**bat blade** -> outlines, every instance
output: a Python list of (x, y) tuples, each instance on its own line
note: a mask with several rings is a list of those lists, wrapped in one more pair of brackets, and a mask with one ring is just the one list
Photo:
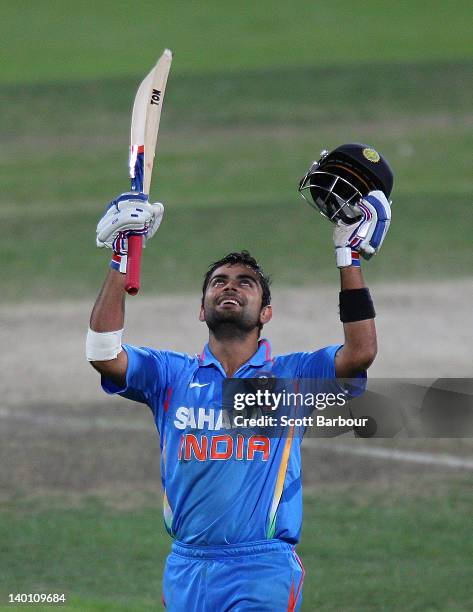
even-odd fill
[[(150, 186), (155, 154), (159, 126), (164, 95), (172, 60), (172, 52), (166, 48), (156, 64), (141, 83), (135, 97), (132, 114), (129, 165), (129, 170), (131, 182), (131, 190), (145, 193), (149, 196)], [(130, 236), (128, 242), (128, 255), (125, 288), (129, 294), (134, 295), (139, 292), (140, 267), (142, 240), (142, 236)]]
[(149, 195), (150, 186), (162, 106), (167, 80), (172, 60), (172, 52), (166, 48), (158, 61), (141, 83), (136, 94), (133, 106), (131, 128), (129, 167), (131, 182), (132, 191), (141, 191)]
[(149, 193), (155, 154), (163, 100), (172, 60), (172, 53), (169, 49), (165, 49), (155, 68), (151, 84), (151, 89), (148, 95), (148, 103), (146, 115), (144, 145), (144, 172), (143, 187), (144, 193)]
[(132, 113), (130, 145), (144, 146), (145, 132), (146, 114), (149, 94), (154, 75), (158, 64), (156, 64), (150, 71), (143, 80), (140, 85), (135, 96)]

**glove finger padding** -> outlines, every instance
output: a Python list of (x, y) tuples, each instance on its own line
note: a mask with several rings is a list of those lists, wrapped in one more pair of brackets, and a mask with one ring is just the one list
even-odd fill
[(379, 251), (389, 228), (391, 220), (391, 209), (390, 204), (383, 192), (379, 191), (371, 191), (358, 205), (366, 217), (371, 216), (367, 233), (365, 237), (359, 245), (359, 252), (365, 259), (369, 259)]
[(128, 252), (128, 237), (132, 235), (139, 235), (143, 237), (143, 248), (145, 248), (148, 240), (152, 238), (157, 231), (161, 223), (164, 212), (164, 205), (159, 202), (147, 205), (151, 210), (151, 219), (140, 228), (130, 225), (130, 227), (125, 226), (123, 230), (118, 233), (113, 243), (113, 248), (116, 252), (115, 245), (119, 244), (121, 247), (122, 254)]
[(153, 215), (149, 224), (148, 230), (145, 238), (144, 243), (148, 240), (152, 238), (158, 229), (161, 223), (163, 217), (164, 211), (164, 206), (161, 202), (156, 202), (150, 205), (153, 210)]
[(113, 249), (118, 237), (121, 242), (119, 251), (127, 250), (127, 237), (132, 234), (143, 235), (145, 239), (152, 237), (157, 230), (162, 219), (164, 208), (161, 203), (150, 204), (145, 194), (125, 193), (118, 197), (109, 204), (97, 227), (96, 245), (100, 248), (107, 247)]
[(369, 259), (379, 251), (389, 227), (391, 218), (391, 211), (389, 202), (382, 191), (372, 191), (358, 203), (357, 207), (362, 217), (357, 223), (348, 225), (339, 220), (334, 230), (333, 238), (336, 251), (337, 267), (345, 267), (353, 264), (352, 257), (353, 252), (361, 254), (365, 259)]

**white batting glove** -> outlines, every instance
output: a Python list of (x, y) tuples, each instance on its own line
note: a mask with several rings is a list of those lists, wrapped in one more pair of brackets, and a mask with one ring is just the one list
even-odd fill
[(337, 267), (360, 266), (359, 253), (365, 259), (369, 259), (375, 254), (379, 252), (389, 227), (391, 219), (391, 205), (382, 191), (372, 191), (356, 205), (362, 217), (357, 223), (348, 225), (339, 220), (334, 230), (333, 239), (335, 247)]
[(146, 243), (155, 234), (161, 222), (165, 208), (162, 203), (157, 202), (153, 204), (149, 203), (145, 194), (141, 193), (128, 192), (122, 194), (116, 198), (108, 205), (104, 214), (97, 225), (96, 234), (96, 243), (99, 248), (109, 248), (113, 250), (111, 267), (122, 272), (126, 272), (126, 258), (128, 251), (128, 236), (133, 235), (143, 235), (143, 247)]

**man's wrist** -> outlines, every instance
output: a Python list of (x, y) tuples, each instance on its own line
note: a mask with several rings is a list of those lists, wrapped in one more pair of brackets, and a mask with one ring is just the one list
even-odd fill
[(336, 260), (336, 264), (339, 269), (344, 268), (352, 266), (355, 267), (360, 267), (359, 253), (355, 251), (349, 247), (335, 247)]
[(361, 267), (350, 266), (348, 267), (340, 268), (340, 286), (341, 290), (348, 289), (356, 289), (365, 287), (365, 282), (363, 276)]
[(121, 255), (114, 252), (112, 255), (109, 265), (110, 268), (125, 275), (127, 266), (127, 255)]

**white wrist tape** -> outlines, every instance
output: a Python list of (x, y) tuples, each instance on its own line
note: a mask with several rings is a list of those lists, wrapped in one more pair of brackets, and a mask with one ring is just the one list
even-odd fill
[(86, 342), (86, 357), (88, 361), (105, 361), (115, 359), (121, 351), (121, 342), (123, 331), (123, 329), (109, 332), (96, 332), (90, 329), (89, 326)]
[(338, 268), (349, 267), (352, 263), (352, 252), (350, 247), (336, 247), (335, 251), (336, 255), (336, 264)]
[(336, 264), (338, 268), (351, 267), (360, 267), (359, 253), (354, 251), (349, 247), (335, 247), (336, 257)]

